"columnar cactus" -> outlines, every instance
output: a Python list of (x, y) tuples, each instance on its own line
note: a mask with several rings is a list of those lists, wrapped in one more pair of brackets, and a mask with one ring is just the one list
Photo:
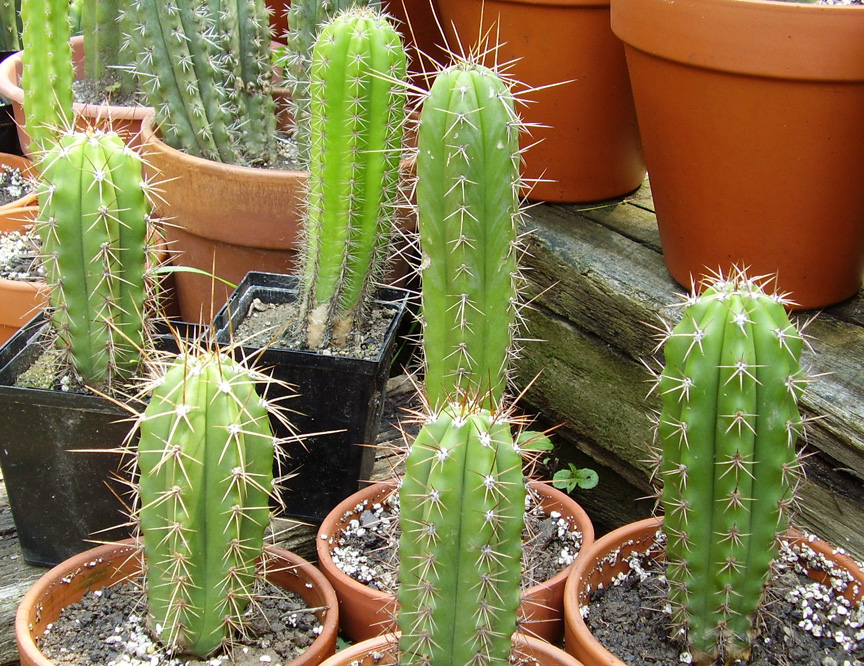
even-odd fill
[(155, 387), (149, 404), (139, 420), (138, 464), (140, 471), (140, 505), (138, 516), (144, 544), (149, 621), (163, 643), (174, 651), (207, 656), (228, 639), (231, 629), (238, 626), (250, 599), (256, 575), (256, 561), (262, 553), (264, 532), (269, 520), (268, 498), (271, 492), (274, 445), (267, 407), (255, 391), (256, 377), (225, 355), (215, 351), (179, 355)]
[(123, 47), (128, 36), (129, 28), (127, 16), (123, 10), (125, 3), (120, 0), (83, 0), (81, 7), (82, 30), (84, 38), (85, 74), (87, 79), (99, 81), (103, 89), (109, 94), (128, 93), (135, 90), (135, 80), (131, 70), (131, 52)]
[(78, 374), (90, 385), (104, 385), (135, 370), (142, 346), (147, 283), (145, 279), (148, 227), (150, 208), (140, 158), (116, 133), (89, 129), (87, 132), (65, 132), (42, 158), (43, 172), (38, 192), (40, 211), (37, 219), (47, 280), (52, 286), (50, 299), (59, 346), (66, 350)]
[(657, 426), (662, 449), (661, 478), (670, 590), (677, 625), (686, 637), (696, 660), (712, 662), (715, 656), (739, 657), (748, 653), (748, 636), (776, 548), (776, 534), (786, 528), (785, 510), (792, 500), (799, 466), (794, 445), (802, 425), (797, 404), (805, 383), (799, 360), (803, 343), (801, 335), (787, 317), (781, 297), (766, 295), (756, 282), (740, 274), (715, 280), (686, 306), (682, 319), (665, 341), (665, 366), (658, 381), (663, 406)]
[(465, 62), (450, 67), (438, 74), (423, 105), (418, 140), (416, 199), (418, 204), (421, 251), (423, 344), (425, 357), (425, 391), (431, 407), (440, 407), (460, 393), (488, 396), (489, 407), (499, 403), (505, 387), (508, 358), (512, 345), (517, 299), (517, 225), (519, 217), (520, 158), (518, 142), (520, 127), (510, 89), (495, 72), (479, 65)]
[(192, 155), (228, 163), (267, 161), (273, 157), (273, 137), (276, 127), (275, 104), (272, 95), (269, 22), (264, 0), (167, 0), (135, 0), (130, 7), (131, 19), (137, 27), (131, 32), (132, 46), (137, 55), (137, 69), (167, 143)]
[(50, 143), (64, 127), (71, 126), (73, 120), (72, 101), (72, 83), (74, 79), (70, 41), (69, 10), (68, 0), (22, 0), (21, 11), (23, 29), (22, 38), (23, 47), (21, 85), (24, 91), (26, 120), (26, 128), (31, 141), (31, 150), (37, 154), (47, 150)]
[(400, 576), (398, 625), (402, 633), (400, 644), (403, 665), (411, 666), (507, 665), (511, 647), (511, 637), (516, 628), (520, 578), (521, 536), (525, 503), (525, 488), (520, 458), (511, 435), (510, 424), (484, 409), (452, 404), (424, 425), (410, 451), (400, 491)]
[(0, 51), (17, 51), (21, 49), (20, 33), (21, 29), (20, 8), (20, 0), (0, 0)]
[(301, 161), (305, 164), (309, 162), (311, 149), (310, 136), (311, 132), (310, 95), (310, 75), (313, 47), (323, 24), (333, 19), (340, 12), (348, 8), (367, 6), (380, 8), (380, 0), (294, 0), (291, 4), (288, 15), (287, 56), (284, 62), (288, 81), (291, 89), (292, 108), (295, 125), (295, 136)]
[(388, 238), (399, 194), (399, 170), (405, 122), (405, 95), (406, 55), (399, 36), (384, 15), (367, 7), (346, 11), (324, 26), (314, 48), (311, 75), (312, 148), (303, 276), (303, 290), (307, 313), (307, 339), (311, 348), (320, 347), (329, 339), (335, 347), (343, 347), (376, 277), (380, 277), (387, 257)]

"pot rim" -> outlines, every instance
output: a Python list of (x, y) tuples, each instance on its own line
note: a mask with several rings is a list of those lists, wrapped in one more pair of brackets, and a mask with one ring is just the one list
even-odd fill
[(864, 60), (860, 56), (860, 37), (864, 29), (864, 8), (855, 6), (823, 5), (773, 0), (613, 0), (611, 4), (611, 29), (627, 46), (653, 56), (688, 66), (759, 77), (808, 81), (864, 82)]

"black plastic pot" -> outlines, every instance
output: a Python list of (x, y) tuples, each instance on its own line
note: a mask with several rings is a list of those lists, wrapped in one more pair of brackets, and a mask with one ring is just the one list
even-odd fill
[[(0, 152), (10, 154), (23, 155), (19, 144), (17, 129), (13, 115), (12, 106), (4, 97), (0, 96)], [(10, 55), (15, 51), (0, 51), (0, 62)]]
[[(274, 378), (293, 385), (298, 394), (283, 403), (292, 411), (292, 425), (301, 433), (327, 433), (306, 438), (303, 443), (289, 443), (286, 448), (289, 459), (283, 464), (277, 463), (276, 474), (296, 473), (284, 483), (281, 494), (285, 515), (319, 523), (337, 503), (358, 490), (361, 481), (369, 479), (374, 461), (374, 448), (384, 404), (386, 386), (398, 330), (407, 310), (407, 297), (404, 292), (382, 287), (377, 294), (379, 303), (392, 310), (393, 314), (382, 350), (375, 361), (272, 347), (266, 349), (244, 346), (235, 351), (245, 358), (256, 358), (257, 366), (270, 372)], [(214, 319), (213, 328), (220, 346), (230, 344), (233, 332), (246, 315), (254, 299), (277, 304), (295, 301), (297, 296), (296, 277), (250, 271)], [(290, 394), (287, 390), (273, 385), (267, 395), (278, 398)], [(291, 436), (284, 425), (272, 419), (277, 436)]]

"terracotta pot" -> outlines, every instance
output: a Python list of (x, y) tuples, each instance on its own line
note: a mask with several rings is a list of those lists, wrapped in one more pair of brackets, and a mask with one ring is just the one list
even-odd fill
[(409, 64), (413, 82), (427, 89), (432, 77), (439, 67), (436, 63), (447, 63), (449, 59), (443, 47), (443, 39), (437, 18), (439, 0), (386, 0), (386, 11), (396, 19), (396, 26), (403, 38), (409, 58)]
[[(528, 179), (543, 179), (555, 182), (538, 182), (528, 194), (531, 199), (562, 202), (594, 201), (623, 195), (639, 187), (645, 177), (645, 168), (622, 44), (612, 34), (609, 24), (609, 0), (438, 0), (441, 22), (447, 32), (448, 42), (453, 49), (474, 47), (483, 17), (482, 34), (490, 34), (501, 45), (486, 56), (490, 63), (512, 63), (505, 73), (522, 83), (515, 89), (533, 103), (518, 108), (525, 122), (546, 126), (533, 128), (522, 139), (522, 147), (531, 146), (525, 153), (524, 176)], [(457, 41), (452, 25), (461, 40)]]
[[(47, 285), (43, 282), (27, 282), (0, 278), (0, 346), (47, 304)], [(0, 234), (20, 230), (25, 226), (32, 223), (38, 212), (38, 207), (32, 206), (24, 208), (14, 208), (0, 207)]]
[[(15, 621), (15, 633), (22, 666), (52, 666), (52, 662), (39, 651), (35, 641), (60, 614), (63, 608), (81, 599), (88, 590), (96, 590), (140, 576), (142, 565), (139, 550), (129, 541), (99, 546), (68, 559), (50, 570), (36, 582), (24, 597), (18, 608)], [(302, 597), (310, 608), (317, 608), (316, 614), (324, 627), (321, 634), (301, 656), (290, 662), (291, 666), (316, 666), (335, 652), (338, 622), (335, 594), (327, 581), (313, 565), (289, 551), (268, 547), (269, 554), (275, 558), (267, 577), (270, 582)]]
[[(331, 552), (345, 526), (361, 514), (366, 507), (383, 500), (396, 488), (397, 480), (390, 480), (367, 487), (344, 500), (326, 517), (319, 528), (316, 545), (320, 568), (336, 590), (340, 605), (341, 630), (356, 642), (395, 630), (394, 619), (397, 606), (395, 596), (371, 588), (351, 578), (334, 564)], [(563, 629), (563, 589), (573, 564), (551, 578), (524, 591), (520, 608), (521, 628), (523, 632), (551, 642), (559, 640)], [(533, 486), (541, 495), (543, 508), (548, 512), (557, 511), (583, 534), (583, 551), (592, 544), (594, 539), (593, 525), (584, 510), (567, 495), (544, 483), (534, 482)]]
[[(147, 166), (146, 171), (158, 184), (161, 196), (155, 212), (165, 220), (164, 229), (171, 250), (177, 254), (177, 263), (213, 274), (237, 285), (249, 270), (276, 273), (291, 273), (295, 266), (302, 218), (300, 208), (308, 179), (308, 172), (264, 169), (228, 165), (188, 155), (165, 144), (154, 132), (155, 116), (149, 115), (142, 124), (143, 152)], [(180, 272), (175, 274), (177, 295), (182, 317), (186, 321), (208, 323), (227, 299), (233, 289), (207, 276)]]
[(860, 56), (861, 36), (864, 32), (864, 11), (859, 7), (748, 0), (612, 0), (612, 30), (624, 41), (666, 265), (674, 279), (686, 287), (709, 271), (728, 270), (733, 264), (748, 267), (751, 274), (779, 273), (778, 286), (803, 308), (821, 307), (851, 297), (861, 286), (864, 273), (864, 189), (855, 175), (864, 147), (864, 129), (859, 116), (864, 104), (864, 60)]
[[(150, 107), (102, 105), (73, 103), (73, 110), (77, 119), (76, 123), (79, 128), (93, 126), (105, 129), (112, 129), (122, 136), (132, 146), (140, 145), (139, 136), (142, 118), (150, 111)], [(24, 93), (19, 83), (22, 70), (21, 51), (0, 62), (0, 93), (11, 101), (13, 106), (13, 114), (18, 127), (19, 142), (24, 155), (30, 155), (30, 140), (26, 130), (26, 118), (23, 106), (24, 100)], [(76, 79), (81, 79), (84, 75), (84, 44), (83, 37), (77, 36), (71, 39)]]
[[(653, 546), (661, 522), (654, 517), (626, 525), (609, 533), (598, 540), (580, 556), (576, 563), (566, 586), (564, 599), (565, 613), (565, 642), (567, 651), (588, 666), (626, 666), (594, 638), (583, 619), (580, 609), (587, 601), (591, 592), (601, 585), (609, 585), (616, 575), (629, 573), (628, 555), (635, 552), (645, 552)], [(792, 543), (804, 542), (812, 549), (837, 565), (849, 571), (859, 585), (847, 587), (847, 596), (851, 596), (853, 590), (860, 596), (864, 591), (864, 573), (849, 556), (837, 552), (828, 544), (819, 540), (812, 541), (792, 530), (786, 540)], [(821, 582), (830, 579), (826, 573), (810, 571), (810, 577)]]
[[(0, 153), (0, 165), (4, 165), (21, 171), (22, 175), (26, 177), (34, 177), (32, 162), (27, 158), (12, 154), (4, 153)], [(33, 192), (24, 196), (19, 199), (0, 206), (0, 212), (7, 210), (36, 205), (37, 199), (36, 193)]]
[[(398, 663), (398, 644), (399, 634), (390, 634), (374, 637), (341, 650), (325, 661), (323, 666), (392, 666)], [(581, 666), (579, 661), (558, 648), (542, 640), (516, 633), (513, 640), (514, 649), (520, 655), (525, 655), (527, 662), (541, 666)]]

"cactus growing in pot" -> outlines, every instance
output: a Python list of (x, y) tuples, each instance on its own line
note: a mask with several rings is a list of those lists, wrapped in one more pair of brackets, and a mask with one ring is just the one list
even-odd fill
[(508, 419), (472, 404), (451, 404), (426, 422), (410, 450), (400, 491), (400, 578), (398, 623), (402, 633), (400, 644), (403, 664), (431, 666), (508, 663), (519, 603), (520, 562), (525, 492), (521, 457), (516, 448)]
[(356, 8), (342, 13), (324, 26), (314, 48), (311, 73), (312, 148), (303, 268), (301, 273), (307, 340), (310, 348), (319, 348), (329, 340), (337, 347), (344, 347), (376, 279), (383, 273), (392, 223), (399, 193), (399, 166), (404, 148), (406, 55), (399, 36), (383, 14), (368, 8)]
[(488, 396), (487, 408), (499, 404), (504, 392), (517, 312), (519, 190), (520, 182), (519, 122), (510, 88), (494, 71), (470, 62), (462, 62), (439, 72), (423, 104), (418, 140), (416, 197), (418, 209), (421, 251), (423, 345), (425, 360), (425, 385), (427, 400), (436, 409), (463, 393)]
[(787, 510), (793, 501), (800, 465), (794, 445), (803, 425), (797, 403), (806, 382), (800, 363), (803, 337), (787, 317), (782, 297), (764, 294), (759, 282), (739, 272), (726, 278), (719, 277), (709, 283), (702, 294), (689, 300), (682, 319), (665, 340), (665, 367), (658, 378), (662, 409), (656, 427), (663, 454), (659, 474), (667, 546), (668, 574), (674, 622), (698, 663), (713, 662), (715, 657), (736, 658), (747, 657), (752, 624), (775, 553), (777, 534), (786, 528)]
[(126, 43), (129, 38), (129, 16), (123, 9), (124, 5), (120, 0), (82, 0), (80, 10), (82, 32), (84, 39), (84, 62), (85, 76), (89, 79), (99, 82), (100, 87), (108, 96), (133, 93), (136, 86), (132, 63), (132, 55)]

